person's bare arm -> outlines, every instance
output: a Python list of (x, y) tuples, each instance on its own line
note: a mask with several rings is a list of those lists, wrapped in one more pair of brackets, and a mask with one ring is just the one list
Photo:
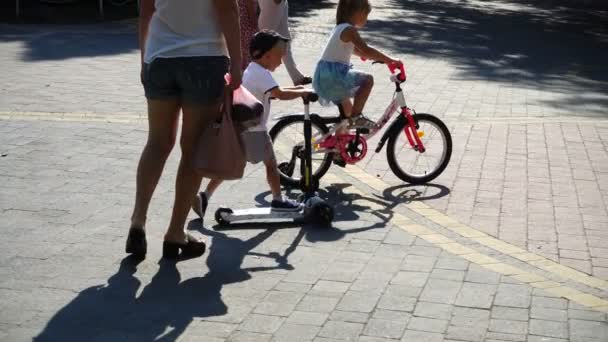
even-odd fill
[(141, 0), (140, 6), (139, 25), (139, 37), (140, 55), (140, 59), (143, 66), (143, 57), (144, 59), (146, 41), (148, 33), (149, 25), (150, 21), (155, 10), (154, 4), (154, 0)]
[(345, 42), (352, 42), (355, 47), (354, 53), (359, 56), (368, 59), (376, 61), (381, 61), (386, 63), (390, 63), (399, 62), (399, 60), (391, 57), (368, 45), (360, 36), (357, 29), (353, 27), (349, 27), (344, 30), (341, 35), (341, 40)]
[(242, 79), (240, 31), (240, 25), (237, 5), (236, 0), (213, 0), (213, 4), (218, 18), (218, 22), (225, 38), (231, 62), (230, 71), (231, 79), (230, 88), (236, 89), (240, 86)]
[(354, 54), (357, 56), (362, 57), (364, 57), (361, 51), (356, 47), (355, 46), (353, 53)]
[(306, 96), (314, 92), (310, 89), (292, 89), (283, 87), (276, 87), (270, 91), (270, 95), (274, 98), (281, 100), (292, 100), (297, 98)]

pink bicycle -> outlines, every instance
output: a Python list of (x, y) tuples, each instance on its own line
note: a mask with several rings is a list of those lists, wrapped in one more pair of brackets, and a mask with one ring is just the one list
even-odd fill
[[(430, 114), (416, 112), (407, 106), (401, 85), (407, 80), (404, 64), (387, 65), (391, 74), (390, 80), (395, 86), (395, 92), (384, 113), (377, 122), (376, 128), (370, 131), (362, 129), (349, 129), (347, 134), (335, 134), (348, 128), (348, 120), (344, 119), (343, 110), (339, 105), (340, 116), (330, 117), (323, 117), (316, 114), (310, 114), (312, 130), (311, 144), (312, 148), (312, 170), (313, 180), (316, 184), (327, 171), (333, 162), (344, 164), (354, 164), (360, 161), (367, 155), (368, 149), (367, 141), (380, 132), (396, 112), (400, 113), (381, 137), (375, 150), (378, 154), (387, 142), (387, 160), (393, 173), (403, 181), (413, 184), (421, 184), (429, 182), (439, 176), (448, 165), (452, 151), (452, 139), (447, 126), (438, 118)], [(289, 187), (299, 187), (304, 170), (304, 114), (282, 116), (270, 131), (276, 152), (282, 184)], [(293, 172), (298, 169), (298, 163), (301, 169), (298, 175)], [(342, 158), (334, 158), (337, 153)]]

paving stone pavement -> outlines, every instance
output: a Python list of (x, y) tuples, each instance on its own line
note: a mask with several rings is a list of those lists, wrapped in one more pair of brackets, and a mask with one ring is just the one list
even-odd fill
[[(124, 236), (134, 194), (134, 168), (145, 139), (143, 91), (137, 81), (137, 55), (134, 21), (76, 26), (0, 26), (0, 232), (0, 341), (79, 341), (175, 341), (339, 341), (608, 341), (607, 295), (608, 265), (608, 143), (606, 50), (605, 12), (585, 12), (572, 7), (531, 7), (516, 1), (469, 2), (376, 0), (366, 37), (404, 59), (408, 66), (407, 100), (418, 112), (430, 112), (446, 120), (454, 139), (454, 152), (448, 169), (429, 186), (407, 186), (391, 174), (384, 154), (371, 155), (355, 168), (335, 169), (325, 178), (323, 195), (336, 207), (337, 221), (331, 230), (287, 225), (243, 227), (237, 230), (213, 230), (212, 214), (207, 215), (204, 229), (192, 215), (189, 228), (207, 236), (212, 246), (205, 258), (172, 264), (158, 262), (162, 235), (170, 209), (177, 154), (172, 157), (154, 198), (148, 224), (150, 249), (148, 260), (138, 264), (123, 257)], [(295, 55), (304, 70), (312, 71), (325, 36), (332, 25), (334, 0), (292, 4)], [(245, 180), (227, 183), (212, 200), (209, 214), (222, 203), (243, 207), (266, 203), (268, 193), (260, 193), (264, 170), (250, 166)], [(392, 92), (383, 69), (356, 62), (357, 67), (373, 72), (377, 83), (368, 107), (370, 116), (378, 117)], [(290, 103), (275, 104), (275, 117), (294, 110)], [(334, 109), (315, 107), (315, 111), (330, 115)], [(288, 83), (283, 69), (277, 79)]]
[[(244, 180), (227, 183), (213, 198), (203, 227), (193, 214), (189, 223), (190, 230), (206, 236), (211, 245), (206, 257), (173, 264), (159, 261), (162, 236), (170, 210), (177, 159), (173, 154), (153, 200), (148, 224), (149, 254), (140, 264), (123, 254), (127, 218), (133, 201), (134, 167), (146, 133), (145, 124), (103, 123), (68, 121), (33, 121), (1, 120), (0, 125), (2, 196), (0, 200), (2, 233), (0, 263), (0, 341), (75, 341), (86, 340), (103, 341), (201, 340), (208, 341), (332, 341), (336, 340), (367, 341), (552, 341), (605, 341), (608, 336), (608, 307), (590, 308), (539, 287), (538, 283), (489, 266), (465, 255), (449, 253), (443, 244), (427, 241), (428, 237), (441, 234), (536, 275), (545, 277), (570, 290), (608, 299), (608, 287), (591, 288), (516, 263), (448, 233), (376, 191), (340, 170), (330, 174), (322, 192), (337, 210), (336, 221), (332, 229), (284, 224), (244, 226), (231, 230), (215, 229), (211, 213), (224, 202), (236, 207), (251, 206), (252, 198), (260, 205), (267, 204), (269, 193), (259, 193), (264, 176), (261, 166), (249, 166)], [(412, 228), (423, 225), (436, 234), (417, 236)], [(410, 220), (418, 224), (404, 226)]]

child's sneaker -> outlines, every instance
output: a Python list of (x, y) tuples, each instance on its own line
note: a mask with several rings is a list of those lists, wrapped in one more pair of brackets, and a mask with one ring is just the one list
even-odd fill
[(377, 128), (377, 124), (373, 121), (361, 114), (359, 114), (349, 119), (349, 128), (358, 128), (367, 129), (371, 130)]
[(295, 201), (288, 199), (284, 199), (283, 201), (274, 199), (271, 203), (271, 210), (276, 211), (299, 211), (301, 208), (301, 204)]

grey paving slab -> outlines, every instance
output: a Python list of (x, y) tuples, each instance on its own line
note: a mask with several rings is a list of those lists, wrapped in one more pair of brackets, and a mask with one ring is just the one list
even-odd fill
[(564, 322), (547, 321), (543, 320), (531, 319), (529, 325), (529, 330), (530, 334), (536, 335), (553, 337), (562, 338), (568, 338), (568, 325)]
[(434, 279), (430, 279), (427, 283), (421, 295), (420, 299), (424, 301), (447, 304), (453, 304), (456, 300), (458, 294), (461, 288), (462, 284), (461, 282), (446, 280)]
[(405, 330), (406, 326), (406, 322), (402, 322), (389, 320), (378, 319), (372, 318), (367, 323), (363, 332), (364, 335), (387, 338), (397, 339), (401, 338)]
[(406, 330), (406, 331), (401, 341), (411, 341), (434, 342), (440, 342), (444, 341), (444, 337), (442, 334), (438, 333), (429, 332), (412, 330)]
[(495, 305), (525, 308), (529, 307), (531, 300), (531, 291), (528, 287), (523, 285), (509, 284), (500, 284), (498, 288), (494, 302)]
[(334, 338), (340, 340), (355, 341), (363, 329), (363, 324), (357, 323), (345, 322), (333, 321), (329, 321), (322, 329), (319, 334), (320, 337)]
[(273, 341), (311, 341), (316, 336), (320, 329), (320, 327), (313, 327), (309, 325), (303, 325), (286, 323), (281, 326), (281, 328), (274, 334)]
[(467, 307), (488, 308), (492, 306), (493, 299), (496, 292), (496, 286), (494, 285), (471, 283), (465, 282), (457, 298), (456, 297), (455, 305)]

